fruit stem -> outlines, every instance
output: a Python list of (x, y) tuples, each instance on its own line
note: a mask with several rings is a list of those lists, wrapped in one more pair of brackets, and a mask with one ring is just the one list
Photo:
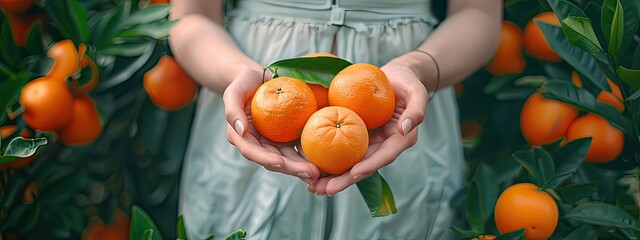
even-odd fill
[(336, 123), (335, 127), (336, 125), (336, 128), (340, 128), (341, 127), (341, 123)]

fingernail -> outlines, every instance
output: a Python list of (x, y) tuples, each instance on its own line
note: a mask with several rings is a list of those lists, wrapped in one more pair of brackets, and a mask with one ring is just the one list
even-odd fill
[(356, 180), (360, 178), (362, 176), (360, 175), (355, 175), (354, 177), (353, 175), (353, 180)]
[(308, 173), (304, 172), (299, 172), (301, 173), (297, 173), (297, 176), (303, 178), (310, 178), (310, 175)]
[(411, 129), (412, 125), (412, 121), (411, 119), (407, 119), (402, 123), (403, 135), (406, 135)]
[(282, 165), (278, 164), (272, 164), (271, 167), (274, 168), (282, 168)]
[(234, 126), (235, 130), (238, 134), (238, 135), (242, 136), (244, 131), (244, 126), (241, 120), (237, 120), (234, 122)]
[(318, 193), (314, 193), (317, 197), (321, 197), (322, 195)]
[(333, 197), (335, 194), (327, 194), (329, 197)]

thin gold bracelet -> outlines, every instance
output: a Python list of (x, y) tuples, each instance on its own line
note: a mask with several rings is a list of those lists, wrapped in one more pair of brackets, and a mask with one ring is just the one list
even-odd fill
[(430, 57), (433, 61), (435, 65), (436, 69), (436, 80), (437, 78), (436, 86), (434, 90), (434, 93), (430, 96), (428, 100), (430, 101), (435, 95), (436, 94), (439, 87), (440, 77), (440, 69), (438, 64), (435, 58), (429, 53), (423, 50), (419, 49), (416, 49), (413, 51), (417, 52), (422, 53)]

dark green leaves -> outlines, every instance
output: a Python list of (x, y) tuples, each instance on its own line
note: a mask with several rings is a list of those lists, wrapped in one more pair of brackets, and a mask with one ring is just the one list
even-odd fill
[(176, 230), (177, 239), (182, 240), (187, 240), (189, 239), (187, 235), (186, 227), (184, 222), (184, 218), (183, 215), (180, 215), (178, 219)]
[(0, 157), (0, 165), (2, 165), (16, 160), (20, 158), (29, 157), (35, 154), (38, 147), (42, 146), (48, 143), (46, 138), (25, 139), (21, 137), (16, 137), (10, 142), (5, 151), (5, 155)]
[(640, 222), (639, 222), (622, 209), (606, 203), (586, 203), (578, 206), (565, 216), (564, 218), (575, 221), (591, 224), (602, 226), (615, 227), (623, 229), (631, 229), (636, 231), (640, 231)]
[(137, 206), (132, 206), (132, 216), (129, 239), (143, 239), (158, 240), (162, 240), (162, 236), (155, 223), (149, 215), (141, 208)]
[(542, 22), (536, 20), (536, 24), (539, 26), (552, 49), (568, 63), (578, 72), (585, 77), (595, 85), (604, 90), (610, 91), (610, 87), (606, 81), (600, 68), (593, 56), (570, 43), (566, 38), (561, 28)]
[(497, 237), (496, 240), (524, 240), (525, 238), (524, 233), (525, 235), (525, 229), (520, 229), (515, 231), (507, 233)]
[(389, 186), (385, 179), (377, 172), (372, 175), (360, 181), (356, 184), (365, 201), (370, 212), (373, 217), (380, 217), (389, 215), (397, 212), (393, 195)]
[(597, 190), (597, 186), (595, 182), (579, 182), (581, 183), (576, 183), (563, 186), (555, 190), (560, 196), (565, 203), (574, 204), (579, 201), (588, 198)]
[(226, 237), (225, 236), (225, 240), (245, 240), (246, 235), (247, 235), (246, 231), (242, 230), (243, 229), (239, 229), (230, 234)]
[(531, 179), (535, 182), (537, 186), (542, 186), (544, 189), (544, 185), (555, 176), (555, 168), (552, 157), (547, 151), (542, 148), (533, 148), (530, 150), (524, 150), (518, 151), (513, 154), (513, 158), (528, 172)]
[(629, 69), (622, 66), (621, 66), (617, 69), (617, 73), (621, 80), (631, 87), (633, 90), (640, 88), (640, 70)]
[(592, 226), (586, 225), (584, 225), (577, 228), (571, 232), (566, 236), (562, 239), (569, 240), (573, 240), (577, 239), (584, 240), (597, 240), (598, 238), (598, 233)]
[(125, 30), (116, 35), (115, 37), (120, 38), (134, 38), (149, 37), (158, 40), (163, 39), (167, 37), (171, 28), (178, 22), (176, 20), (171, 22), (156, 22), (143, 25), (138, 25), (131, 28)]
[(275, 62), (266, 67), (271, 72), (276, 76), (285, 76), (299, 79), (305, 82), (315, 84), (319, 84), (327, 88), (328, 88), (331, 81), (335, 75), (343, 69), (351, 65), (351, 63), (343, 59), (331, 57), (304, 57), (302, 58), (298, 58), (286, 59)]
[(581, 17), (570, 17), (563, 20), (562, 23), (562, 27), (565, 34), (570, 42), (588, 52), (593, 52), (602, 51), (602, 49), (594, 31), (589, 18)]

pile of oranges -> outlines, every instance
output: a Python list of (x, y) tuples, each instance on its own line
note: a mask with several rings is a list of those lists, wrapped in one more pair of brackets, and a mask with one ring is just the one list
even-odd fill
[(494, 75), (510, 74), (522, 72), (525, 68), (526, 62), (522, 54), (523, 49), (531, 56), (539, 60), (551, 62), (557, 62), (562, 59), (552, 50), (540, 29), (535, 22), (536, 20), (555, 25), (560, 27), (560, 23), (556, 15), (552, 12), (543, 12), (533, 17), (526, 25), (523, 32), (516, 24), (508, 21), (504, 21), (501, 29), (498, 48), (491, 62), (484, 68)]
[(258, 132), (264, 137), (275, 142), (291, 142), (299, 139), (305, 156), (323, 172), (331, 174), (339, 174), (344, 173), (363, 158), (368, 148), (369, 142), (368, 130), (379, 128), (389, 121), (395, 109), (395, 94), (390, 82), (382, 70), (375, 66), (363, 63), (356, 63), (345, 68), (335, 75), (327, 89), (321, 85), (307, 84), (301, 80), (288, 77), (277, 77), (262, 84), (255, 93), (251, 102), (251, 117)]
[[(92, 142), (102, 133), (103, 124), (93, 99), (87, 95), (97, 84), (98, 78), (98, 68), (94, 61), (86, 55), (87, 47), (81, 43), (77, 49), (71, 40), (63, 40), (54, 44), (48, 51), (47, 56), (53, 60), (53, 65), (46, 76), (30, 81), (21, 91), (20, 103), (24, 108), (22, 118), (30, 128), (41, 131), (54, 131), (65, 145), (80, 145)], [(91, 76), (87, 83), (81, 85), (78, 79), (81, 71), (89, 67)]]

